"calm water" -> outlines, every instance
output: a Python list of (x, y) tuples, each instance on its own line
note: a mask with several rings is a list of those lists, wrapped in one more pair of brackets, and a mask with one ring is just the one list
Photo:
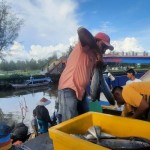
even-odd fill
[(19, 122), (22, 121), (22, 116), (25, 116), (24, 122), (30, 129), (30, 123), (32, 116), (33, 109), (37, 106), (37, 102), (43, 97), (44, 97), (50, 100), (51, 102), (50, 104), (46, 106), (49, 111), (50, 115), (51, 116), (52, 116), (55, 108), (55, 101), (57, 98), (57, 85), (53, 85), (50, 87), (42, 87), (34, 89), (19, 90), (7, 91), (0, 91), (0, 121), (5, 121), (9, 124), (10, 124), (15, 121), (15, 122)]

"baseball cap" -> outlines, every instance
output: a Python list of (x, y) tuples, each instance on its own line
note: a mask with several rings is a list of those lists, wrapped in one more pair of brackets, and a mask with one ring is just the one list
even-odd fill
[(2, 122), (0, 124), (0, 150), (6, 150), (11, 148), (12, 146), (11, 138), (10, 137), (10, 133), (11, 129), (6, 123)]
[(110, 38), (107, 34), (100, 32), (95, 35), (95, 39), (102, 40), (105, 45), (108, 46), (108, 49), (113, 50), (114, 48), (110, 43)]

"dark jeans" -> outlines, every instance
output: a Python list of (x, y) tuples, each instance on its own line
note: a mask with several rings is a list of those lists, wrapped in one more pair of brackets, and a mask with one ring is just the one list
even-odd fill
[(67, 88), (68, 89), (59, 90), (58, 93), (58, 98), (59, 108), (58, 113), (62, 115), (62, 121), (64, 121), (72, 118), (76, 116), (84, 113), (89, 111), (88, 103), (86, 98), (86, 94), (84, 97), (82, 101), (81, 101), (77, 99), (75, 91), (71, 89)]
[(83, 99), (81, 100), (83, 101), (78, 101), (77, 106), (77, 110), (79, 115), (85, 113), (89, 111), (89, 106), (88, 99), (85, 97), (87, 96), (85, 92)]
[(38, 120), (38, 122), (40, 129), (40, 133), (42, 134), (48, 132), (48, 122), (42, 121), (43, 120)]

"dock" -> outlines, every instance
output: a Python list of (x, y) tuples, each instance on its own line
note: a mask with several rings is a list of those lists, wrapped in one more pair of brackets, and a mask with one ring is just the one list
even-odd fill
[(26, 142), (21, 146), (23, 146), (28, 150), (54, 150), (52, 140), (50, 138), (48, 133), (43, 133), (45, 134), (42, 134), (33, 139)]

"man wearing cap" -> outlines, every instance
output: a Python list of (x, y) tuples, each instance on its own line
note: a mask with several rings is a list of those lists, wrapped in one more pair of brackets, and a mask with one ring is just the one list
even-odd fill
[[(88, 30), (82, 27), (81, 26), (78, 30), (79, 41), (76, 45), (74, 49), (69, 56), (68, 60), (67, 61), (66, 66), (60, 78), (58, 88), (58, 94), (59, 112), (62, 116), (62, 121), (64, 121), (74, 117), (78, 115), (80, 113), (76, 110), (83, 109), (84, 109), (84, 105), (86, 105), (86, 103), (83, 99), (83, 98), (85, 94), (85, 90), (87, 86), (89, 83), (93, 70), (93, 68), (97, 65), (101, 66), (102, 64), (103, 66), (103, 59), (102, 55), (105, 53), (106, 49), (114, 50), (112, 45), (110, 45), (110, 40), (109, 36), (104, 33), (98, 33), (94, 38), (92, 35)], [(89, 110), (83, 110), (82, 113), (83, 113)]]
[(0, 150), (6, 150), (11, 148), (12, 146), (11, 138), (10, 137), (10, 133), (11, 129), (6, 123), (2, 122), (0, 122)]

